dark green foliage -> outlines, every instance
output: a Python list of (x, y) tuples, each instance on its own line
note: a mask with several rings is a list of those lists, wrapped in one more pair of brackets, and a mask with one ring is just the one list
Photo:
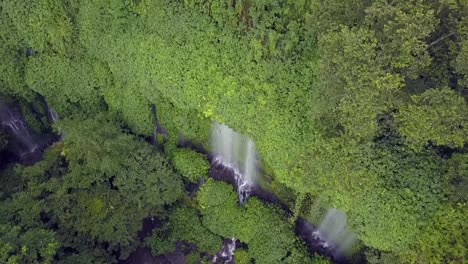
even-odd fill
[(385, 252), (378, 252), (380, 251), (370, 249), (365, 252), (366, 258), (369, 264), (380, 264), (395, 263), (399, 263), (403, 260), (396, 255), (391, 253)]
[[(92, 119), (81, 120), (76, 116), (72, 119), (64, 120), (56, 123), (64, 137), (64, 142), (59, 143), (46, 152), (43, 160), (30, 167), (18, 167), (15, 171), (17, 176), (22, 178), (24, 188), (19, 188), (12, 198), (1, 202), (3, 213), (1, 222), (16, 222), (23, 228), (55, 228), (59, 241), (79, 254), (84, 254), (82, 258), (100, 262), (109, 262), (112, 251), (119, 250), (122, 258), (137, 246), (136, 233), (141, 228), (142, 220), (149, 215), (164, 211), (163, 207), (176, 201), (182, 194), (181, 181), (169, 166), (168, 162), (148, 145), (123, 132), (112, 120), (101, 114)], [(77, 257), (64, 252), (61, 247), (57, 253), (65, 263)], [(104, 250), (103, 243), (108, 244)]]
[(311, 14), (313, 7), (309, 1), (302, 0), (298, 1), (290, 1), (286, 0), (276, 1), (251, 1), (247, 0), (235, 1), (223, 1), (211, 0), (207, 1), (193, 0), (182, 1), (185, 5), (191, 9), (199, 10), (210, 17), (218, 28), (225, 28), (236, 33), (247, 40), (256, 60), (260, 60), (263, 58), (278, 58), (289, 59), (289, 57), (295, 57), (305, 50), (308, 49), (314, 33), (308, 30), (309, 18), (315, 14)]
[(0, 225), (0, 261), (3, 263), (15, 264), (26, 263), (52, 263), (53, 257), (58, 249), (59, 245), (56, 239), (56, 235), (52, 231), (43, 229), (31, 229), (23, 232), (19, 227), (8, 225)]
[[(230, 187), (208, 181), (198, 198), (203, 216), (201, 221), (194, 209), (185, 207), (166, 209), (183, 195), (182, 182), (163, 156), (134, 135), (150, 137), (156, 123), (150, 106), (157, 106), (157, 119), (168, 135), (164, 150), (180, 174), (193, 182), (206, 175), (208, 165), (205, 158), (193, 151), (176, 149), (178, 139), (189, 139), (208, 148), (210, 123), (214, 121), (224, 123), (253, 139), (258, 149), (263, 171), (274, 178), (272, 189), (293, 206), (297, 194), (295, 211), (317, 222), (326, 207), (345, 209), (353, 229), (371, 252), (368, 258), (374, 262), (447, 263), (465, 262), (466, 245), (463, 221), (466, 209), (467, 142), (468, 8), (466, 1), (416, 1), (390, 0), (362, 1), (286, 0), (272, 1), (162, 0), (152, 1), (0, 0), (0, 92), (19, 99), (26, 121), (37, 132), (49, 131), (44, 107), (37, 99), (42, 95), (63, 119), (55, 124), (65, 140), (45, 153), (45, 159), (33, 166), (8, 166), (1, 174), (0, 197), (0, 224), (18, 228), (11, 237), (22, 238), (26, 231), (53, 230), (58, 246), (53, 259), (60, 263), (108, 263), (115, 260), (115, 251), (123, 257), (137, 245), (136, 233), (144, 217), (160, 214), (170, 222), (149, 240), (156, 253), (173, 251), (175, 240), (182, 239), (198, 245), (200, 250), (189, 255), (192, 261), (203, 251), (214, 251), (220, 237), (238, 237), (249, 244), (248, 257), (257, 263), (310, 262), (293, 235), (290, 224), (280, 211), (253, 198), (243, 209), (237, 206), (235, 194)], [(19, 243), (8, 241), (16, 249), (8, 257), (22, 257)], [(0, 149), (5, 148), (9, 139), (0, 130)]]
[[(70, 214), (71, 219), (67, 219), (67, 213), (63, 213), (64, 221), (68, 223), (77, 215), (87, 215), (87, 217), (76, 219), (76, 223), (72, 225), (80, 228), (82, 232), (88, 233), (100, 240), (126, 244), (134, 239), (134, 235), (140, 226), (140, 222), (151, 208), (157, 209), (164, 205), (170, 204), (181, 196), (181, 182), (168, 166), (168, 163), (147, 144), (137, 141), (131, 136), (119, 131), (118, 127), (104, 117), (98, 117), (82, 121), (72, 120), (64, 121), (57, 125), (66, 136), (64, 148), (64, 153), (69, 163), (69, 172), (63, 180), (61, 188), (72, 188), (77, 190), (70, 195), (69, 205), (65, 201), (58, 210), (80, 210)], [(75, 203), (82, 204), (82, 207), (74, 207)]]
[(173, 163), (178, 172), (180, 173), (189, 180), (196, 183), (199, 179), (206, 178), (207, 176), (210, 165), (205, 156), (192, 150), (188, 149), (179, 149), (173, 153)]
[(462, 203), (468, 201), (468, 154), (456, 154), (450, 159), (447, 177), (452, 184), (450, 192), (450, 200), (456, 202), (460, 202)]
[(456, 66), (457, 72), (463, 75), (463, 78), (459, 81), (462, 86), (466, 88), (467, 86), (468, 88), (468, 62), (467, 64), (468, 58), (468, 40), (466, 40), (461, 43), (461, 49), (460, 53), (456, 59)]
[(8, 140), (6, 135), (0, 132), (0, 151), (6, 148), (8, 143)]
[(414, 146), (423, 146), (429, 142), (438, 145), (443, 145), (451, 147), (463, 147), (468, 141), (468, 107), (464, 99), (448, 88), (442, 89), (431, 89), (426, 91), (422, 94), (412, 96), (412, 102), (406, 106), (401, 108), (397, 120), (400, 124), (400, 132), (407, 137), (408, 143)]
[(180, 207), (171, 213), (168, 226), (146, 239), (148, 245), (152, 248), (153, 253), (158, 254), (165, 254), (175, 250), (175, 243), (178, 241), (184, 241), (197, 245), (197, 251), (195, 252), (214, 254), (218, 252), (223, 246), (221, 237), (213, 233), (203, 225), (196, 209), (188, 207)]
[(214, 181), (210, 179), (204, 184), (197, 197), (202, 211), (204, 225), (213, 232), (224, 237), (234, 237), (239, 239), (249, 245), (249, 256), (255, 259), (255, 263), (309, 263), (311, 260), (305, 251), (305, 249), (295, 237), (291, 227), (285, 217), (276, 207), (264, 204), (255, 198), (251, 198), (244, 208), (239, 207), (237, 203), (237, 196), (230, 186), (224, 183)]

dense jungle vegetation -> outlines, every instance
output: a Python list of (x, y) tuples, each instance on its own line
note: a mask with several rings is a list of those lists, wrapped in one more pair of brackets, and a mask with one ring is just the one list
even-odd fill
[[(37, 134), (58, 133), (63, 137), (45, 150), (43, 159), (33, 165), (5, 164), (0, 172), (0, 263), (117, 263), (142, 245), (150, 247), (154, 255), (172, 253), (180, 240), (196, 246), (185, 256), (187, 263), (208, 263), (207, 255), (219, 252), (225, 238), (237, 237), (249, 247), (236, 252), (236, 263), (330, 263), (326, 257), (310, 254), (294, 232), (294, 220), (300, 216), (318, 225), (327, 208), (346, 210), (349, 226), (360, 238), (351, 253), (359, 263), (463, 263), (467, 261), (468, 193), (468, 1), (460, 0), (131, 0), (0, 0), (0, 95), (19, 105), (28, 124)], [(186, 139), (210, 149), (210, 126), (214, 120), (252, 138), (258, 148), (263, 175), (269, 178), (269, 188), (295, 210), (293, 216), (254, 197), (240, 208), (233, 186), (208, 178), (209, 163), (205, 155), (177, 144), (180, 139)], [(162, 223), (143, 241), (137, 236), (144, 219), (155, 215)], [(158, 138), (159, 149), (144, 140), (152, 136), (156, 122), (166, 130)], [(46, 118), (44, 98), (57, 112), (61, 119), (53, 123)], [(0, 150), (7, 151), (10, 139), (8, 132), (0, 130)], [(185, 187), (206, 178), (196, 195), (190, 195)]]

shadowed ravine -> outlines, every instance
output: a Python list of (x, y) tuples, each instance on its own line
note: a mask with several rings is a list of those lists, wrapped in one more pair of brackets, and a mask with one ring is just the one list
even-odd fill
[[(292, 210), (275, 194), (261, 187), (257, 182), (257, 176), (261, 170), (258, 164), (258, 156), (253, 143), (248, 137), (239, 134), (224, 125), (214, 124), (212, 139), (214, 152), (209, 152), (201, 146), (187, 140), (180, 141), (178, 145), (180, 147), (193, 149), (206, 155), (211, 165), (209, 176), (216, 180), (230, 183), (238, 192), (240, 206), (244, 205), (250, 196), (255, 196), (265, 202), (274, 204), (282, 209), (292, 216)], [(300, 217), (296, 221), (296, 234), (305, 241), (311, 254), (317, 253), (330, 257), (335, 263), (348, 263), (347, 259), (344, 253), (349, 246), (354, 242), (355, 236), (346, 229), (346, 217), (344, 212), (332, 208), (327, 214), (322, 224), (318, 227)], [(29, 128), (19, 108), (0, 101), (0, 128), (8, 134), (11, 140), (9, 149), (14, 149), (13, 158), (9, 162), (19, 162), (23, 164), (33, 164), (42, 159), (43, 150), (58, 137), (51, 135), (38, 135)], [(159, 256), (152, 256), (149, 248), (141, 247), (120, 263), (185, 263), (184, 254), (178, 250), (170, 254)], [(214, 263), (235, 263), (234, 253), (239, 244), (243, 242), (233, 238), (224, 240), (224, 245), (217, 254), (210, 257)], [(151, 217), (144, 220), (143, 227), (138, 236), (141, 241), (152, 233), (152, 229), (160, 227), (159, 219)], [(51, 123), (59, 119), (56, 113), (46, 102), (47, 110), (47, 116)], [(199, 186), (194, 185), (189, 188), (195, 193)], [(158, 124), (162, 131), (166, 130)]]

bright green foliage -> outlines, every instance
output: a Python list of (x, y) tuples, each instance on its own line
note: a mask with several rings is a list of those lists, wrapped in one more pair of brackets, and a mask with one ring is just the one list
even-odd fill
[(164, 158), (151, 149), (149, 145), (135, 139), (131, 136), (121, 132), (117, 126), (104, 116), (99, 116), (92, 119), (88, 119), (81, 122), (74, 120), (64, 121), (58, 124), (59, 130), (63, 132), (66, 136), (64, 151), (69, 163), (70, 171), (64, 182), (72, 187), (86, 188), (96, 184), (109, 183), (115, 186), (127, 200), (140, 208), (165, 205), (171, 203), (181, 196), (181, 181), (175, 176)]
[(198, 215), (198, 213), (196, 209), (186, 207), (182, 207), (177, 209), (171, 216), (170, 220), (173, 236), (181, 240), (184, 240), (196, 244), (199, 252), (206, 252), (212, 254), (217, 253), (222, 247), (222, 239), (217, 235), (210, 232), (206, 227), (202, 225), (201, 220)]
[(360, 203), (363, 195), (376, 186), (377, 180), (377, 175), (368, 171), (364, 164), (372, 163), (373, 155), (371, 146), (359, 145), (346, 138), (326, 139), (316, 136), (314, 145), (309, 148), (309, 159), (299, 163), (299, 167), (306, 173), (307, 177), (291, 180), (293, 189), (297, 190), (304, 193), (308, 192), (320, 199), (322, 204), (327, 205), (327, 207), (340, 208), (346, 211), (352, 211), (355, 203)]
[(406, 136), (409, 143), (413, 146), (423, 146), (429, 142), (431, 142), (436, 145), (445, 145), (451, 147), (461, 147), (468, 142), (468, 107), (464, 99), (448, 88), (441, 89), (430, 89), (420, 95), (416, 95), (412, 96), (412, 103), (401, 108), (397, 118), (400, 123), (400, 130), (402, 134)]
[[(248, 134), (254, 139), (267, 166), (284, 181), (291, 177), (298, 177), (289, 169), (307, 148), (302, 142), (308, 139), (310, 124), (308, 114), (310, 99), (309, 91), (314, 88), (316, 56), (310, 48), (298, 60), (278, 61), (255, 61), (253, 51), (249, 49), (249, 42), (233, 33), (213, 26), (210, 21), (196, 12), (192, 14), (179, 5), (160, 2), (142, 1), (135, 5), (121, 6), (117, 1), (110, 5), (87, 2), (80, 6), (80, 31), (86, 38), (84, 44), (89, 52), (108, 65), (115, 84), (102, 92), (110, 109), (121, 112), (126, 123), (137, 133), (152, 134), (151, 104), (155, 102), (160, 123), (169, 131), (169, 136), (177, 138), (180, 131), (187, 137), (206, 143), (209, 137), (210, 120), (217, 120)], [(121, 18), (136, 11), (138, 16), (129, 15), (127, 20)], [(91, 27), (97, 23), (106, 27)], [(136, 30), (124, 30), (127, 26)]]
[(422, 234), (418, 239), (415, 251), (405, 257), (413, 263), (462, 263), (466, 262), (467, 250), (466, 246), (468, 242), (467, 238), (468, 236), (467, 231), (468, 225), (466, 221), (466, 216), (468, 213), (468, 208), (466, 204), (459, 204), (453, 207), (447, 205), (433, 216), (429, 225), (425, 226), (424, 232)]
[[(366, 9), (365, 19), (362, 23), (369, 27), (355, 27), (351, 30), (347, 27), (335, 27), (335, 30), (323, 35), (319, 38), (319, 44), (323, 60), (321, 74), (323, 84), (319, 98), (324, 102), (317, 105), (318, 112), (330, 122), (331, 129), (335, 129), (337, 123), (343, 126), (346, 133), (356, 138), (369, 140), (376, 135), (377, 125), (376, 121), (377, 115), (387, 112), (398, 105), (399, 92), (404, 86), (404, 77), (414, 77), (418, 71), (428, 66), (430, 62), (424, 40), (434, 29), (435, 20), (429, 7), (418, 2), (418, 5), (410, 4), (405, 1), (394, 1), (390, 4), (386, 1), (376, 1)], [(360, 11), (358, 7), (356, 12), (351, 13), (358, 15)], [(340, 10), (337, 6), (336, 12)]]
[[(366, 246), (385, 251), (368, 256), (378, 263), (396, 258), (411, 262), (456, 262), (463, 253), (461, 233), (455, 231), (465, 209), (456, 204), (466, 201), (466, 174), (467, 112), (466, 99), (468, 19), (467, 1), (393, 1), (385, 0), (367, 1), (283, 0), (275, 1), (159, 0), (124, 1), (120, 0), (82, 1), (35, 0), (31, 1), (0, 1), (0, 92), (21, 98), (26, 119), (36, 131), (48, 131), (47, 122), (33, 115), (26, 104), (43, 95), (65, 121), (56, 123), (65, 140), (33, 167), (10, 168), (2, 172), (0, 223), (20, 226), (21, 230), (53, 228), (61, 245), (55, 257), (58, 262), (113, 262), (113, 251), (120, 251), (123, 257), (136, 246), (135, 234), (143, 217), (162, 213), (182, 195), (182, 182), (169, 166), (169, 162), (145, 143), (129, 133), (147, 137), (153, 134), (155, 122), (150, 106), (156, 105), (159, 123), (169, 132), (165, 150), (181, 174), (194, 181), (206, 175), (206, 161), (193, 153), (176, 149), (179, 136), (207, 146), (211, 121), (224, 123), (253, 139), (258, 149), (263, 171), (274, 178), (273, 190), (290, 190), (291, 195), (313, 197), (319, 201), (310, 219), (316, 219), (326, 206), (346, 210), (349, 221)], [(249, 243), (249, 257), (258, 262), (306, 262), (302, 247), (297, 245), (290, 227), (281, 212), (254, 199), (240, 209), (231, 188), (209, 182), (199, 196), (203, 214), (200, 241), (188, 229), (174, 235), (163, 233), (151, 238), (163, 253), (173, 248), (174, 238), (181, 237), (208, 248), (206, 227), (217, 236), (235, 236)], [(190, 219), (199, 226), (195, 214), (171, 209), (169, 228)], [(298, 201), (295, 212), (301, 213), (302, 202)]]
[(216, 182), (210, 179), (202, 187), (198, 194), (197, 198), (202, 209), (203, 223), (209, 230), (224, 237), (234, 237), (239, 239), (249, 245), (249, 256), (255, 259), (255, 263), (310, 263), (311, 259), (307, 255), (305, 249), (295, 237), (291, 227), (288, 222), (279, 210), (273, 206), (265, 205), (255, 198), (251, 198), (244, 207), (237, 206), (237, 197), (231, 186), (221, 182)]
[(44, 51), (50, 49), (56, 52), (65, 53), (67, 43), (71, 42), (72, 28), (70, 17), (67, 16), (64, 2), (57, 0), (35, 0), (27, 2), (17, 1), (2, 1), (1, 6), (4, 13), (11, 19), (13, 26), (10, 30), (17, 31), (19, 36), (21, 36), (21, 44), (39, 51)]
[(102, 99), (100, 92), (107, 84), (105, 79), (100, 79), (98, 71), (99, 69), (99, 64), (92, 60), (71, 59), (58, 55), (50, 54), (40, 54), (29, 59), (26, 66), (26, 83), (35, 91), (45, 96), (49, 102), (62, 116), (68, 114), (75, 112), (86, 113), (95, 113), (99, 110)]
[(23, 232), (19, 227), (8, 225), (0, 225), (0, 261), (3, 263), (15, 264), (28, 263), (44, 263), (46, 264), (51, 263), (59, 245), (56, 239), (56, 235), (52, 231), (43, 229), (31, 229)]
[[(15, 95), (20, 94), (26, 97), (26, 93), (30, 94), (30, 92), (26, 92), (22, 71), (24, 60), (24, 56), (18, 56), (19, 50), (20, 35), (15, 31), (13, 22), (3, 9), (0, 7), (0, 55), (2, 59), (2, 63), (0, 65), (0, 92), (6, 94)], [(26, 53), (23, 49), (20, 51)]]
[(174, 166), (178, 171), (180, 173), (189, 180), (193, 182), (197, 182), (200, 178), (206, 178), (210, 167), (209, 162), (207, 161), (205, 156), (192, 150), (188, 149), (179, 149), (174, 153), (173, 162)]
[(249, 264), (251, 263), (251, 259), (249, 255), (247, 250), (239, 249), (238, 248), (235, 252), (235, 262), (241, 264)]

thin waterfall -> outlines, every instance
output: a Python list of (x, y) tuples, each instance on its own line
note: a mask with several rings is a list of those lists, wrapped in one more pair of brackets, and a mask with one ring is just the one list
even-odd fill
[(226, 240), (224, 241), (224, 245), (222, 249), (215, 255), (214, 255), (212, 259), (212, 263), (216, 263), (231, 264), (235, 263), (234, 258), (234, 256), (236, 248), (236, 243), (237, 239), (233, 237), (232, 239)]
[(30, 130), (26, 123), (24, 122), (23, 117), (19, 112), (13, 110), (7, 105), (1, 102), (0, 103), (0, 127), (10, 132), (12, 136), (16, 138), (20, 143), (23, 147), (24, 151), (21, 156), (25, 154), (34, 152), (38, 148), (37, 144), (35, 144)]
[(332, 208), (328, 210), (326, 215), (317, 229), (312, 234), (320, 243), (322, 247), (327, 248), (334, 248), (337, 252), (341, 254), (345, 254), (352, 246), (355, 242), (357, 238), (355, 234), (348, 230), (346, 222), (346, 213), (341, 210)]
[(30, 129), (25, 121), (20, 109), (14, 105), (9, 105), (0, 97), (0, 130), (3, 130), (11, 137), (10, 148), (11, 153), (23, 164), (32, 164), (40, 159), (42, 154), (42, 147), (41, 143), (37, 141), (37, 135)]
[(51, 122), (53, 123), (59, 120), (59, 117), (57, 113), (53, 107), (51, 107), (47, 101), (47, 100), (44, 99), (44, 101), (46, 105), (47, 111), (47, 115), (50, 121)]
[(252, 189), (256, 182), (257, 174), (257, 154), (254, 143), (251, 139), (244, 135), (237, 133), (224, 124), (214, 123), (212, 129), (212, 146), (215, 156), (213, 160), (214, 164), (222, 166), (232, 171), (234, 176), (233, 176), (236, 183), (237, 190), (240, 204), (244, 204), (247, 200), (251, 193)]

